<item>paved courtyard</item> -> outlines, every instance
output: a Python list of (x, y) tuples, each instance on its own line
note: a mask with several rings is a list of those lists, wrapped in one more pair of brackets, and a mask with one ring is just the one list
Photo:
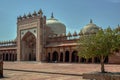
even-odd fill
[[(82, 64), (78, 63), (80, 64), (74, 63), (48, 63), (32, 62), (4, 62), (4, 78), (1, 78), (0, 80), (84, 80), (86, 79), (82, 79), (82, 74), (85, 73), (96, 71), (100, 71), (100, 64)], [(106, 71), (113, 72), (120, 72), (120, 65), (108, 64), (106, 64), (105, 67)]]

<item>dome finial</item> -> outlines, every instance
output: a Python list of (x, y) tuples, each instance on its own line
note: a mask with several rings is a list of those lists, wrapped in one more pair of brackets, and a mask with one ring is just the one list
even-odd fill
[(54, 18), (53, 13), (52, 11), (51, 16), (51, 18)]
[(90, 23), (93, 23), (92, 19), (90, 19)]

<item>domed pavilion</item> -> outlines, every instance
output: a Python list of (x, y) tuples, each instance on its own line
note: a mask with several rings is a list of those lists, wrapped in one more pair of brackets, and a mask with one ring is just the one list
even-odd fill
[(90, 23), (83, 27), (82, 32), (84, 34), (89, 34), (96, 33), (100, 28), (100, 27), (93, 23), (92, 19), (91, 18)]
[(47, 20), (46, 21), (46, 25), (51, 28), (52, 32), (57, 35), (63, 34), (66, 33), (66, 26), (61, 22), (57, 19), (54, 18), (54, 17), (52, 12), (51, 18)]

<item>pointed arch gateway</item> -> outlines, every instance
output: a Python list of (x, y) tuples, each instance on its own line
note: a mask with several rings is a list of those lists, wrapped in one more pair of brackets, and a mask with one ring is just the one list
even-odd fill
[(36, 38), (34, 34), (29, 31), (23, 36), (23, 37), (21, 41), (21, 46), (22, 52), (21, 56), (22, 54), (22, 60), (25, 61), (35, 61), (36, 59)]

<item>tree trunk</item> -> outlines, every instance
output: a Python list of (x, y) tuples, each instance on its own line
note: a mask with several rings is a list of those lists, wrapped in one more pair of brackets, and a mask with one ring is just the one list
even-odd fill
[(105, 73), (104, 62), (104, 56), (101, 56), (101, 72), (104, 73)]

